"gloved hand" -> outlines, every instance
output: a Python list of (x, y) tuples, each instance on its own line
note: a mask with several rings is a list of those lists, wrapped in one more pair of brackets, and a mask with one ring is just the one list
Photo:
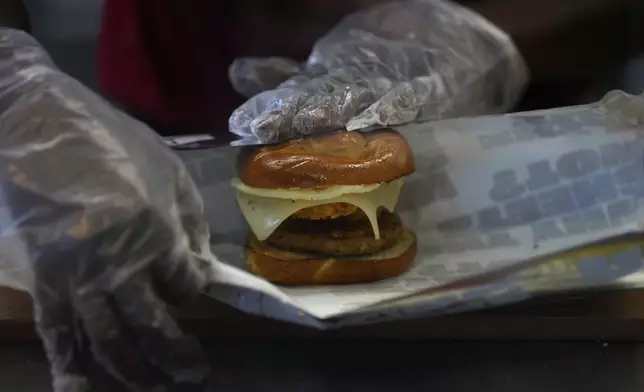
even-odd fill
[[(375, 125), (394, 125), (450, 117), (496, 113), (511, 109), (518, 99), (527, 80), (527, 71), (523, 60), (509, 37), (478, 14), (446, 0), (409, 0), (386, 3), (347, 17), (315, 44), (306, 64), (294, 77), (298, 64), (284, 59), (269, 59), (264, 62), (257, 59), (240, 59), (231, 66), (229, 76), (234, 87), (242, 94), (254, 93), (263, 88), (272, 88), (251, 98), (234, 112), (229, 119), (230, 131), (249, 140), (255, 139), (265, 143), (308, 135), (314, 131), (340, 128), (359, 129)], [(275, 88), (275, 81), (280, 75), (293, 76)]]
[(209, 281), (211, 275), (208, 227), (202, 218), (202, 202), (195, 186), (180, 161), (149, 128), (114, 109), (99, 97), (58, 70), (35, 40), (22, 32), (0, 28), (0, 215), (0, 253), (7, 263), (20, 270), (24, 285), (30, 290), (34, 301), (36, 324), (50, 362), (56, 392), (97, 391), (209, 391), (209, 369), (196, 341), (184, 336), (168, 311), (167, 301), (179, 300), (195, 294)]

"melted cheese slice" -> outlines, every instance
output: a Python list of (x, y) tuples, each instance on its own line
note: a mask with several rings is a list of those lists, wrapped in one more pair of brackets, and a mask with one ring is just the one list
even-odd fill
[(238, 179), (233, 179), (232, 184), (237, 190), (246, 194), (271, 198), (275, 198), (293, 200), (329, 200), (347, 194), (357, 194), (368, 193), (382, 186), (388, 184), (383, 183), (364, 185), (334, 186), (321, 189), (304, 189), (300, 188), (280, 189), (254, 188), (245, 184)]
[(237, 198), (241, 211), (253, 232), (260, 241), (267, 239), (288, 217), (303, 209), (331, 203), (347, 203), (355, 206), (364, 212), (371, 224), (376, 239), (380, 238), (377, 217), (377, 211), (379, 207), (383, 207), (392, 212), (397, 202), (403, 182), (401, 178), (388, 183), (360, 186), (336, 186), (320, 190), (298, 189), (264, 189), (248, 187), (237, 179), (233, 181), (233, 185), (237, 190)]

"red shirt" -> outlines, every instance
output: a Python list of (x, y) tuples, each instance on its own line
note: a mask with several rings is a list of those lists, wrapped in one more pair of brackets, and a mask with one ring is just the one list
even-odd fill
[(143, 118), (161, 133), (180, 133), (207, 132), (215, 134), (227, 134), (228, 115), (244, 100), (233, 91), (228, 79), (227, 68), (236, 56), (282, 56), (305, 60), (314, 41), (324, 34), (347, 13), (384, 0), (292, 0), (279, 2), (262, 0), (231, 1), (223, 0), (104, 0), (103, 17), (98, 50), (99, 81), (103, 94), (124, 105), (131, 113)]
[(105, 0), (98, 52), (99, 84), (104, 94), (122, 104), (133, 113), (161, 124), (190, 132), (196, 130), (215, 133), (228, 131), (222, 126), (221, 107), (222, 94), (231, 92), (227, 79), (226, 62), (216, 61), (215, 56), (226, 55), (225, 34), (216, 18), (224, 11), (220, 1), (197, 0)]

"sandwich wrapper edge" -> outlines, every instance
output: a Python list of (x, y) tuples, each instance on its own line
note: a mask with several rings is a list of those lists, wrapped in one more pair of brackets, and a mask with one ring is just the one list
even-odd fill
[[(638, 287), (644, 280), (641, 242), (635, 235), (642, 232), (644, 189), (644, 98), (613, 91), (601, 101), (591, 105), (473, 118), (463, 118), (396, 127), (412, 147), (416, 162), (416, 172), (406, 178), (397, 208), (402, 219), (419, 237), (419, 252), (412, 270), (401, 276), (380, 282), (339, 286), (295, 287), (262, 286), (249, 282), (231, 284), (227, 294), (215, 291), (209, 295), (250, 313), (323, 328), (443, 314), (516, 302), (539, 294), (600, 287)], [(213, 251), (220, 260), (237, 269), (246, 270), (242, 252), (248, 228), (238, 209), (231, 181), (235, 176), (235, 148), (215, 149), (179, 152), (203, 195), (206, 215), (212, 230)]]

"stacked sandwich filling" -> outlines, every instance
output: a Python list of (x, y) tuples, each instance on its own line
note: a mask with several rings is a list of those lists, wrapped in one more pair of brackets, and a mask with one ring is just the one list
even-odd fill
[[(241, 164), (248, 169), (233, 184), (237, 191), (238, 204), (251, 229), (246, 249), (246, 258), (252, 272), (274, 282), (284, 284), (319, 284), (364, 282), (382, 279), (399, 274), (408, 269), (415, 255), (416, 247), (414, 234), (405, 228), (398, 216), (393, 212), (403, 185), (402, 175), (410, 173), (408, 151), (401, 151), (402, 157), (389, 156), (389, 161), (394, 160), (394, 169), (401, 164), (406, 165), (405, 170), (395, 170), (381, 162), (382, 170), (378, 173), (372, 146), (367, 146), (368, 138), (356, 132), (345, 132), (323, 138), (302, 140), (288, 143), (283, 148), (265, 147)], [(355, 162), (372, 164), (361, 183), (358, 177), (347, 178), (348, 169), (360, 170)], [(371, 140), (381, 140), (383, 136), (374, 134)], [(302, 170), (302, 166), (309, 164), (311, 171)], [(257, 171), (257, 160), (265, 162)], [(319, 165), (310, 164), (317, 159)], [(403, 140), (396, 135), (396, 141)]]
[(317, 227), (326, 220), (334, 223), (339, 228), (348, 221), (365, 220), (369, 224), (375, 238), (380, 238), (378, 219), (379, 208), (383, 207), (387, 210), (392, 211), (396, 205), (402, 185), (402, 180), (395, 180), (389, 183), (367, 185), (363, 186), (336, 186), (320, 189), (272, 189), (254, 188), (244, 184), (236, 178), (232, 184), (237, 190), (237, 199), (241, 210), (251, 229), (260, 241), (264, 241), (287, 220), (291, 222), (288, 226), (295, 222), (304, 222), (309, 226)]

